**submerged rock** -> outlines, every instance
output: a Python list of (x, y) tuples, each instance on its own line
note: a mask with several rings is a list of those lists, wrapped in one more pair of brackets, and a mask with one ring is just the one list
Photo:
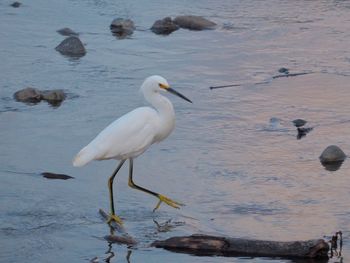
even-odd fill
[(9, 5), (11, 6), (15, 8), (21, 7), (19, 6), (23, 4), (17, 1), (16, 1), (11, 4)]
[(113, 34), (119, 38), (124, 38), (130, 35), (132, 35), (134, 30), (135, 30), (135, 26), (133, 21), (129, 19), (117, 18), (111, 22), (110, 29)]
[(80, 35), (71, 29), (66, 27), (64, 28), (62, 28), (56, 31), (57, 32), (62, 35), (65, 36), (76, 36)]
[(64, 55), (72, 57), (81, 57), (85, 55), (86, 53), (85, 47), (79, 38), (75, 36), (70, 36), (61, 42), (55, 49), (57, 51)]
[(168, 35), (177, 30), (180, 28), (178, 25), (174, 23), (170, 17), (166, 17), (162, 19), (155, 21), (151, 28), (152, 32), (156, 33), (154, 34)]
[(345, 154), (338, 146), (334, 145), (330, 145), (323, 151), (319, 158), (322, 163), (333, 163), (342, 162), (346, 159), (346, 155)]
[(41, 92), (37, 89), (30, 87), (23, 89), (18, 91), (14, 93), (14, 98), (16, 101), (28, 103), (36, 103), (40, 102), (42, 98), (41, 96)]
[(213, 22), (200, 16), (188, 15), (184, 16), (178, 16), (174, 19), (174, 23), (176, 23), (179, 27), (188, 29), (193, 30), (198, 30), (213, 29), (216, 27), (216, 23)]

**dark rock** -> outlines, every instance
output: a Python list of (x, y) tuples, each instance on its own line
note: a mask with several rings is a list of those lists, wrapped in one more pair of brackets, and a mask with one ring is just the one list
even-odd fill
[(63, 55), (69, 56), (72, 57), (81, 57), (85, 55), (86, 53), (85, 47), (79, 38), (75, 36), (70, 36), (61, 42), (55, 49)]
[(334, 145), (330, 145), (323, 151), (319, 158), (322, 164), (323, 163), (331, 163), (342, 162), (346, 159), (346, 155), (345, 154), (338, 146)]
[(41, 92), (42, 96), (42, 99), (48, 101), (63, 101), (66, 97), (66, 95), (63, 90), (46, 90)]
[(42, 97), (40, 91), (34, 88), (29, 87), (18, 91), (14, 93), (14, 98), (16, 101), (28, 103), (37, 103), (41, 101)]
[(179, 29), (179, 26), (173, 22), (171, 18), (170, 17), (166, 17), (161, 20), (158, 20), (152, 25), (151, 30), (156, 34), (168, 35), (175, 31)]
[(74, 177), (67, 175), (63, 174), (59, 174), (47, 172), (44, 172), (40, 174), (44, 176), (43, 177), (47, 178), (48, 179), (60, 179), (62, 180), (73, 179)]
[(124, 38), (130, 35), (132, 35), (134, 30), (135, 30), (135, 26), (133, 21), (129, 19), (117, 18), (113, 20), (110, 26), (110, 30), (111, 30), (113, 34), (119, 38)]
[(280, 73), (289, 74), (289, 69), (288, 69), (284, 67), (280, 68), (278, 71)]
[(20, 6), (22, 3), (16, 1), (14, 2), (9, 6), (15, 7), (13, 8), (16, 8), (20, 7)]
[(64, 28), (57, 30), (58, 33), (64, 36), (76, 36), (80, 35), (71, 29), (66, 27), (67, 28)]
[(300, 127), (304, 126), (307, 122), (306, 120), (300, 119), (296, 119), (292, 121), (295, 127), (299, 128)]
[(213, 29), (216, 27), (216, 23), (215, 23), (200, 16), (186, 15), (188, 16), (178, 16), (174, 19), (174, 23), (176, 23), (179, 27), (188, 29), (192, 30), (196, 30)]
[(57, 89), (59, 90), (45, 90), (41, 92), (42, 96), (42, 99), (46, 101), (51, 105), (55, 107), (60, 106), (62, 102), (66, 99), (66, 95), (63, 90)]

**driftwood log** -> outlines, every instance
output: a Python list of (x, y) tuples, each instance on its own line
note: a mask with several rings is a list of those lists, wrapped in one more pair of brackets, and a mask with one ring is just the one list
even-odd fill
[[(302, 241), (292, 241), (286, 242), (259, 240), (203, 235), (198, 235), (172, 237), (162, 241), (157, 240), (150, 245), (157, 248), (163, 248), (171, 251), (184, 253), (203, 256), (243, 256), (270, 257), (320, 259), (322, 263), (322, 259), (328, 260), (329, 245), (324, 239), (318, 239)], [(111, 234), (104, 237), (108, 242), (113, 243), (124, 244), (130, 246), (137, 245), (137, 241), (128, 234), (123, 226), (113, 221), (109, 225), (111, 229)], [(100, 208), (99, 212), (104, 220), (108, 220), (109, 215)]]
[(323, 239), (303, 241), (281, 242), (275, 241), (253, 240), (248, 239), (223, 237), (204, 235), (193, 235), (189, 236), (172, 237), (163, 241), (154, 241), (151, 246), (159, 248), (163, 248), (171, 251), (199, 255), (211, 255), (234, 256), (245, 256), (268, 257), (301, 258), (328, 258), (329, 245)]

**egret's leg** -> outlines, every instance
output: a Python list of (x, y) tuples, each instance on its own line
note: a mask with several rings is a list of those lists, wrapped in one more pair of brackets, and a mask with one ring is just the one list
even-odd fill
[(163, 202), (172, 207), (179, 209), (183, 204), (182, 204), (171, 199), (163, 195), (149, 190), (145, 188), (141, 187), (137, 185), (133, 182), (133, 159), (131, 158), (129, 158), (130, 165), (129, 166), (129, 176), (128, 185), (132, 188), (139, 190), (152, 195), (158, 198), (160, 200), (159, 201), (156, 206), (153, 210), (153, 212), (158, 209), (161, 203)]
[(116, 175), (119, 171), (126, 160), (121, 160), (121, 161), (115, 170), (110, 178), (109, 177), (108, 183), (110, 198), (110, 209), (111, 213), (110, 217), (107, 222), (108, 223), (109, 223), (114, 220), (115, 221), (120, 224), (122, 224), (122, 220), (116, 215), (115, 214), (114, 204), (113, 191), (113, 181)]

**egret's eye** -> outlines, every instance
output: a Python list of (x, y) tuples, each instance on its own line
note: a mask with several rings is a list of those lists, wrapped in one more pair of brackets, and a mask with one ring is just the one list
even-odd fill
[(164, 89), (168, 89), (169, 87), (169, 86), (165, 84), (159, 83), (159, 87)]

